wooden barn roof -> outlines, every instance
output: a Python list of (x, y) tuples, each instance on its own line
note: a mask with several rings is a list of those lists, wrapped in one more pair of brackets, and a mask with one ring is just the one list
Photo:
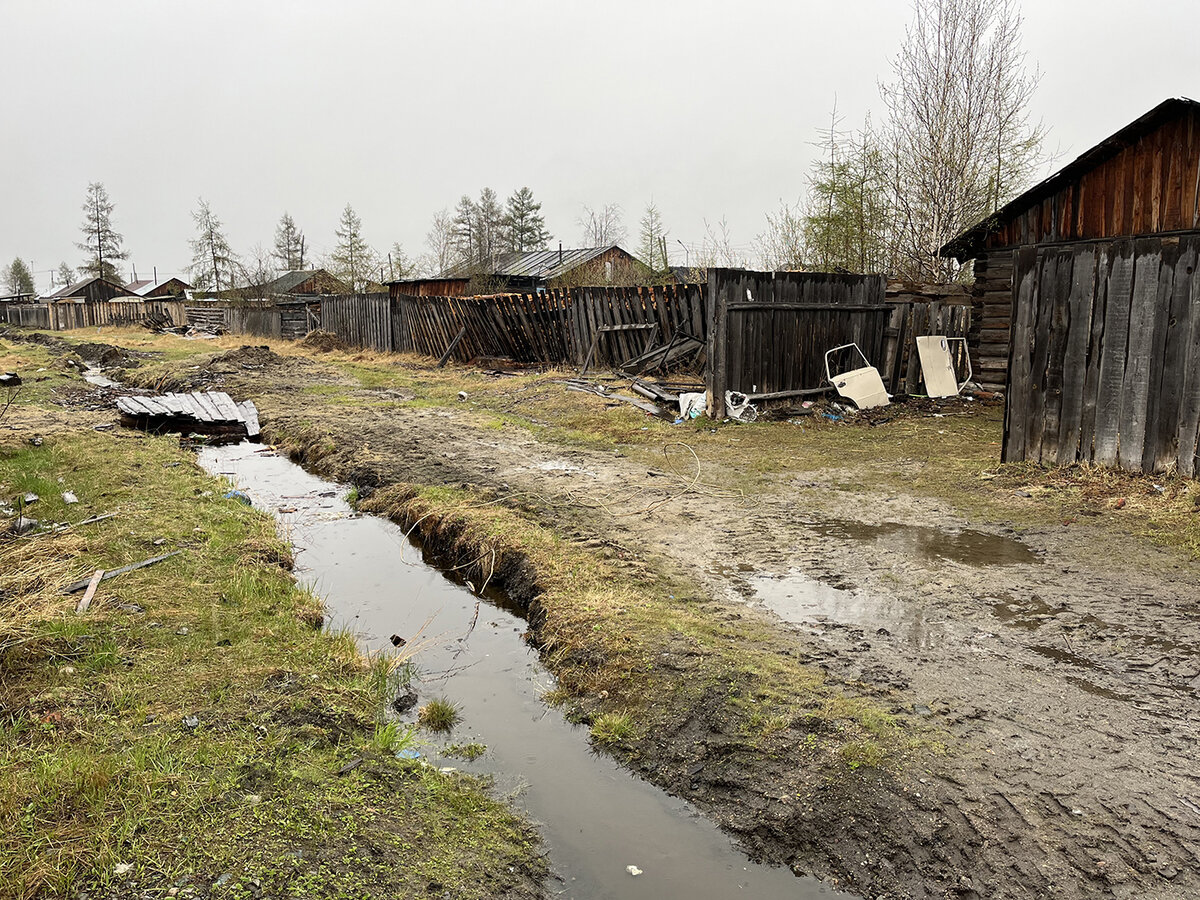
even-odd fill
[(960, 234), (941, 248), (939, 255), (963, 260), (973, 258), (984, 246), (989, 237), (1033, 206), (1076, 181), (1085, 173), (1097, 168), (1166, 123), (1190, 113), (1200, 112), (1200, 102), (1185, 98), (1169, 98), (1140, 117), (1085, 152), (1072, 162), (1014, 199), (987, 218)]

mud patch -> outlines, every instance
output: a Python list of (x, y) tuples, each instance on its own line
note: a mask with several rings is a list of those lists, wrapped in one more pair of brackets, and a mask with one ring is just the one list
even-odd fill
[(225, 352), (214, 357), (208, 368), (213, 371), (218, 371), (239, 368), (243, 369), (260, 368), (279, 365), (285, 360), (265, 345), (258, 346), (244, 345), (237, 349)]

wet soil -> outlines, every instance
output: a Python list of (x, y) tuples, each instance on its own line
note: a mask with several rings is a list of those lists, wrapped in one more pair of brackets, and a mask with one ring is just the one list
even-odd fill
[[(402, 688), (404, 721), (415, 722), (418, 703), (444, 697), (460, 707), (461, 721), (444, 739), (424, 733), (425, 744), (417, 751), (437, 764), (495, 777), (498, 787), (541, 825), (556, 878), (547, 893), (567, 898), (657, 898), (671, 896), (718, 900), (738, 894), (766, 899), (833, 897), (836, 893), (813, 879), (797, 879), (789, 870), (753, 864), (692, 808), (591, 750), (584, 727), (572, 725), (540, 699), (555, 683), (523, 636), (529, 625), (501, 594), (479, 595), (470, 584), (453, 582), (427, 563), (399, 526), (374, 516), (356, 516), (341, 498), (347, 489), (307, 474), (296, 465), (252, 444), (202, 450), (199, 461), (209, 472), (228, 476), (264, 510), (277, 514), (297, 553), (296, 576), (323, 597), (330, 627), (349, 629), (367, 651), (390, 651), (397, 633), (420, 648), (412, 658), (419, 674)], [(481, 758), (465, 762), (446, 750), (472, 743), (487, 746)], [(634, 878), (625, 868), (634, 864), (643, 872)]]
[[(739, 608), (774, 616), (796, 655), (821, 666), (830, 678), (925, 718), (946, 734), (947, 754), (900, 778), (813, 787), (789, 760), (786, 746), (770, 755), (748, 753), (716, 704), (678, 711), (677, 721), (637, 748), (642, 773), (691, 801), (761, 857), (845, 882), (869, 897), (1098, 897), (1179, 898), (1200, 896), (1200, 793), (1197, 789), (1200, 658), (1200, 571), (1179, 552), (1152, 547), (1099, 521), (1016, 532), (1003, 522), (969, 522), (947, 504), (921, 496), (854, 488), (854, 471), (832, 470), (778, 479), (771, 490), (746, 498), (720, 491), (684, 493), (623, 454), (554, 444), (521, 430), (486, 428), (464, 408), (355, 407), (353, 414), (297, 393), (297, 386), (332, 378), (327, 367), (290, 358), (277, 367), (221, 374), (257, 402), (269, 436), (318, 428), (340, 436), (308, 461), (321, 471), (366, 489), (393, 482), (476, 485), (530, 509), (569, 538), (607, 548), (614, 558), (697, 579), (712, 598), (714, 616)], [(779, 797), (804, 795), (805, 808), (784, 808)], [(728, 751), (736, 765), (705, 766)]]

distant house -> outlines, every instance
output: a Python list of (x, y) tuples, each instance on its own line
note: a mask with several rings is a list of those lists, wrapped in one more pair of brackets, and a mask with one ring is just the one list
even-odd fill
[(177, 297), (185, 294), (193, 286), (176, 277), (172, 277), (161, 281), (152, 279), (132, 281), (124, 286), (126, 290), (130, 291), (140, 297), (149, 299), (154, 298)]
[(126, 297), (138, 297), (134, 292), (119, 284), (99, 277), (91, 277), (76, 282), (41, 298), (39, 302), (78, 301), (86, 301), (90, 302), (111, 300), (115, 298)]
[(271, 281), (261, 285), (250, 285), (218, 291), (195, 292), (193, 296), (197, 299), (214, 299), (241, 300), (275, 298), (293, 296), (298, 298), (306, 296), (345, 294), (351, 293), (350, 287), (324, 269), (288, 271)]
[(388, 282), (389, 291), (394, 295), (425, 296), (460, 296), (471, 290), (472, 282), (493, 291), (532, 292), (546, 289), (556, 282), (577, 285), (602, 285), (623, 282), (625, 273), (642, 265), (636, 258), (616, 244), (601, 247), (574, 249), (550, 249), (531, 251), (515, 251), (498, 254), (490, 265), (466, 264), (456, 266), (434, 278), (411, 279)]
[(350, 287), (324, 269), (288, 271), (271, 282), (256, 289), (263, 296), (292, 295), (327, 295), (352, 293)]

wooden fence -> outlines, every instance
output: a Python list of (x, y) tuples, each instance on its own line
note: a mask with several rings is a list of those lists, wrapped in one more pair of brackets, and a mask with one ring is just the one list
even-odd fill
[[(903, 299), (886, 301), (892, 310), (887, 329), (886, 347), (881, 364), (874, 360), (890, 393), (895, 394), (919, 394), (924, 390), (921, 366), (915, 338), (927, 335), (941, 335), (950, 338), (969, 338), (972, 319), (972, 303), (968, 296), (938, 300)], [(955, 341), (951, 346), (951, 352), (960, 381), (966, 373), (968, 350), (966, 343)]]
[(291, 339), (301, 339), (321, 325), (321, 306), (320, 299), (306, 299), (233, 301), (218, 300), (197, 301), (186, 307), (186, 324), (207, 329), (220, 329), (233, 334), (247, 334), (255, 336)]
[(452, 357), (464, 363), (481, 357), (510, 359), (520, 363), (551, 365), (582, 365), (594, 344), (597, 365), (617, 365), (639, 355), (648, 340), (663, 345), (679, 332), (704, 340), (707, 333), (701, 285), (631, 288), (574, 288), (562, 291), (470, 297), (437, 297), (378, 294), (342, 295), (324, 298), (321, 328), (334, 333), (351, 346), (439, 357), (454, 344)]
[(9, 324), (29, 328), (50, 329), (49, 309), (47, 304), (3, 303), (0, 307), (0, 320)]
[(1176, 471), (1189, 477), (1200, 471), (1197, 453), (1200, 428), (1200, 233), (1186, 235), (1022, 248), (1014, 253), (1014, 321), (1010, 355), (1003, 460), (1061, 465), (1082, 461), (1148, 472)]
[(792, 400), (820, 390), (825, 381), (825, 353), (831, 348), (855, 342), (870, 362), (882, 360), (886, 352), (887, 328), (895, 309), (885, 302), (884, 276), (757, 272), (735, 269), (709, 269), (707, 287), (709, 320), (707, 384), (715, 418), (726, 414), (725, 396), (728, 390), (744, 394), (759, 402)]
[(148, 321), (166, 321), (173, 325), (185, 324), (186, 316), (183, 302), (174, 300), (115, 301), (68, 301), (34, 304), (0, 304), (0, 320), (12, 325), (56, 331), (107, 326), (135, 325)]

